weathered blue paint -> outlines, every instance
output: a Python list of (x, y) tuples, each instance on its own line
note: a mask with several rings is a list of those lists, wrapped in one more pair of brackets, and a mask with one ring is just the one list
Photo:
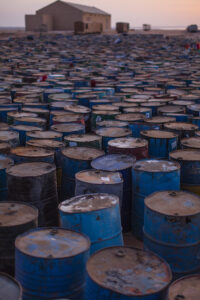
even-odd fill
[(136, 162), (135, 166), (133, 167), (132, 176), (133, 195), (132, 214), (132, 231), (138, 238), (143, 239), (144, 210), (144, 201), (145, 197), (157, 191), (170, 190), (168, 189), (179, 190), (180, 188), (180, 166), (178, 163), (162, 160), (153, 160), (144, 159)]
[(154, 254), (153, 253), (133, 248), (123, 247), (114, 247), (110, 248), (107, 248), (97, 252), (91, 256), (87, 263), (86, 268), (87, 272), (85, 294), (85, 300), (133, 300), (160, 300), (165, 294), (167, 288), (172, 278), (171, 270), (166, 262)]
[(95, 169), (104, 171), (108, 171), (112, 172), (119, 171), (122, 175), (124, 181), (123, 188), (123, 197), (121, 209), (121, 215), (123, 231), (128, 231), (130, 230), (131, 222), (131, 213), (132, 199), (131, 201), (132, 195), (132, 187), (131, 180), (132, 176), (131, 171), (132, 173), (132, 168), (136, 160), (136, 158), (132, 156), (117, 154), (110, 154), (97, 158), (91, 162), (91, 166)]
[(18, 111), (18, 108), (12, 107), (14, 108), (10, 107), (12, 108), (0, 108), (0, 122), (4, 122), (7, 123), (7, 117), (8, 119), (7, 115), (8, 113), (14, 111)]
[(169, 132), (158, 130), (150, 130), (148, 131), (141, 131), (141, 137), (146, 139), (148, 142), (149, 157), (154, 158), (160, 158), (164, 159), (169, 158), (169, 153), (172, 151), (177, 149), (178, 141), (178, 135), (175, 134), (171, 132)]
[(31, 230), (17, 237), (15, 244), (15, 259), (16, 279), (21, 283), (23, 290), (23, 300), (28, 300), (33, 299), (42, 300), (68, 297), (75, 300), (79, 299), (83, 300), (83, 295), (85, 279), (85, 267), (89, 254), (90, 243), (88, 238), (82, 234), (61, 228), (40, 228)]
[(117, 196), (106, 194), (88, 194), (86, 195), (81, 195), (62, 202), (59, 206), (60, 221), (61, 227), (72, 230), (82, 233), (86, 234), (90, 239), (91, 243), (91, 253), (104, 248), (114, 246), (123, 246), (123, 241), (121, 223), (120, 214), (119, 199)]
[(137, 137), (137, 138), (141, 137), (140, 132), (146, 130), (153, 130), (153, 129), (157, 130), (161, 129), (161, 125), (148, 123), (144, 122), (132, 122), (134, 123), (130, 123), (128, 126), (131, 130), (132, 131), (132, 135), (133, 137)]
[(179, 113), (181, 114), (171, 113), (172, 114), (168, 113), (163, 115), (166, 115), (164, 116), (172, 117), (176, 119), (176, 122), (188, 122), (190, 117), (190, 115), (185, 114), (183, 114)]
[(14, 165), (14, 161), (10, 158), (4, 155), (0, 155), (0, 201), (6, 201), (7, 199), (7, 194), (8, 190), (7, 183), (7, 178), (6, 169)]

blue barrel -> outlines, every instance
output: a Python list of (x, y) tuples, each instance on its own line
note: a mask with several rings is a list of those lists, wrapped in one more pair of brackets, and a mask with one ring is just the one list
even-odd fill
[(96, 170), (90, 169), (92, 170), (86, 170), (76, 173), (75, 178), (76, 182), (75, 191), (75, 195), (91, 194), (96, 193), (105, 193), (115, 195), (119, 198), (120, 206), (121, 208), (123, 196), (123, 179), (121, 173), (117, 172), (113, 172)]
[(14, 161), (15, 163), (30, 162), (42, 162), (51, 163), (53, 164), (55, 159), (54, 156), (54, 151), (49, 150), (45, 149), (38, 148), (32, 147), (17, 147), (10, 150), (10, 156)]
[(67, 100), (71, 98), (71, 95), (66, 93), (57, 93), (55, 94), (50, 94), (48, 97), (48, 101), (51, 102), (55, 102), (59, 101), (57, 102), (64, 101), (69, 101)]
[(69, 135), (65, 137), (64, 136), (64, 141), (67, 147), (78, 147), (76, 146), (83, 147), (90, 147), (100, 149), (102, 149), (102, 137), (94, 134), (71, 134), (73, 135)]
[(76, 98), (77, 100), (78, 98), (78, 104), (83, 106), (90, 107), (91, 109), (90, 102), (91, 100), (95, 100), (97, 99), (97, 95), (93, 94), (79, 94), (81, 95), (77, 95)]
[(66, 200), (59, 205), (60, 223), (62, 227), (67, 229), (74, 230), (78, 232), (86, 234), (90, 238), (91, 244), (91, 254), (101, 249), (113, 246), (123, 246), (123, 240), (120, 215), (119, 197), (105, 193), (101, 194), (95, 193), (97, 194), (90, 194), (77, 196), (73, 198)]
[(197, 125), (198, 127), (198, 131), (200, 128), (200, 117), (191, 117), (193, 118), (190, 117), (189, 119), (191, 123)]
[(8, 190), (7, 183), (7, 179), (6, 170), (10, 168), (10, 167), (14, 165), (14, 161), (10, 158), (4, 155), (0, 155), (0, 201), (6, 201), (7, 199)]
[(145, 131), (141, 131), (141, 137), (147, 140), (148, 141), (149, 149), (149, 157), (154, 158), (160, 158), (162, 159), (169, 158), (169, 153), (172, 151), (177, 149), (178, 141), (178, 135), (172, 132), (161, 130), (149, 130)]
[(9, 143), (11, 147), (15, 147), (19, 145), (19, 135), (18, 133), (14, 131), (4, 130), (0, 130), (0, 143), (5, 142)]
[(37, 117), (38, 115), (34, 113), (24, 112), (19, 112), (15, 111), (13, 112), (9, 112), (7, 116), (7, 120), (8, 124), (12, 125), (13, 123), (14, 125), (15, 119), (15, 118), (26, 117)]
[(152, 116), (156, 116), (157, 115), (157, 111), (159, 107), (161, 107), (165, 105), (165, 103), (154, 101), (156, 102), (151, 101), (151, 102), (142, 103), (141, 106), (142, 107), (150, 108), (152, 111)]
[(85, 132), (85, 126), (81, 124), (71, 123), (63, 123), (59, 124), (58, 124), (51, 126), (51, 130), (61, 133), (62, 133), (64, 140), (64, 137), (72, 134), (84, 134)]
[(89, 256), (90, 242), (87, 237), (79, 233), (61, 228), (37, 228), (29, 231), (17, 237), (15, 244), (15, 267), (16, 271), (15, 278), (21, 283), (23, 290), (23, 300), (27, 300), (34, 299), (41, 300), (68, 297), (75, 300), (79, 299), (82, 300), (85, 281), (85, 270), (86, 262)]
[(106, 120), (104, 121), (100, 121), (96, 123), (97, 130), (98, 129), (108, 127), (126, 128), (128, 127), (128, 122), (119, 121), (115, 120)]
[(172, 117), (164, 116), (155, 116), (149, 119), (147, 119), (144, 121), (148, 124), (156, 125), (159, 126), (160, 129), (162, 129), (164, 124), (165, 124), (165, 123), (176, 122), (176, 118)]
[(184, 149), (193, 149), (200, 150), (200, 137), (198, 136), (193, 137), (184, 139), (181, 140), (180, 145), (181, 143), (181, 148)]
[(43, 93), (43, 101), (46, 103), (51, 101), (50, 99), (49, 101), (49, 96), (52, 94), (58, 94), (63, 93), (63, 89), (55, 88), (50, 88), (46, 89)]
[(157, 110), (159, 115), (164, 115), (170, 113), (170, 114), (173, 113), (177, 113), (184, 114), (185, 112), (185, 107), (183, 106), (169, 105), (164, 106), (157, 109), (159, 110)]
[(7, 123), (8, 119), (8, 114), (9, 112), (18, 111), (18, 108), (17, 107), (3, 108), (0, 107), (0, 122), (4, 122)]
[(169, 287), (166, 300), (185, 300), (189, 299), (193, 300), (197, 300), (199, 299), (200, 291), (200, 275), (198, 274), (193, 275), (185, 276), (173, 282)]
[(195, 136), (195, 131), (199, 130), (198, 129), (198, 126), (194, 124), (183, 122), (174, 122), (169, 123), (165, 123), (164, 125), (164, 129), (168, 131), (171, 131), (177, 134), (178, 134), (179, 138), (179, 142), (178, 146), (180, 146), (180, 141), (181, 139), (190, 137)]
[(47, 123), (46, 125), (47, 121), (43, 118), (35, 117), (36, 118), (32, 117), (21, 117), (19, 118), (15, 118), (15, 120), (14, 124), (17, 125), (22, 125), (38, 127), (44, 130), (45, 128), (46, 130)]
[(79, 114), (67, 113), (67, 112), (63, 115), (54, 116), (52, 120), (53, 124), (53, 125), (64, 123), (75, 123), (85, 125), (85, 122), (84, 117)]
[(110, 300), (161, 300), (164, 295), (171, 281), (172, 277), (171, 271), (169, 265), (162, 259), (153, 253), (134, 248), (124, 247), (114, 247), (101, 250), (91, 256), (87, 263), (86, 269), (87, 273), (85, 293), (85, 300), (103, 300), (101, 299)]
[(173, 113), (169, 114), (171, 113), (164, 114), (166, 115), (166, 116), (175, 118), (176, 122), (189, 122), (189, 120), (191, 116), (187, 114)]
[(131, 222), (131, 217), (132, 195), (132, 186), (131, 181), (132, 173), (131, 175), (132, 169), (132, 168), (136, 160), (135, 156), (131, 156), (120, 154), (108, 154), (110, 155), (105, 155), (101, 157), (99, 157), (92, 161), (91, 165), (94, 169), (98, 170), (114, 172), (120, 172), (122, 175), (124, 183), (123, 184), (123, 198), (121, 208), (121, 216), (123, 231), (127, 232), (128, 231), (130, 230)]
[(12, 126), (12, 130), (16, 132), (17, 135), (18, 133), (19, 139), (18, 137), (19, 141), (17, 145), (20, 143), (21, 146), (25, 146), (26, 144), (26, 136), (27, 132), (32, 131), (41, 131), (42, 129), (38, 127), (34, 126), (22, 125), (14, 125), (16, 126)]
[(151, 108), (137, 107), (131, 107), (127, 108), (124, 108), (123, 111), (125, 113), (135, 113), (144, 115), (145, 118), (151, 118), (152, 116), (152, 110)]
[(103, 155), (104, 153), (103, 151), (95, 148), (83, 147), (70, 147), (66, 148), (61, 151), (62, 155), (62, 174), (61, 195), (61, 199), (64, 200), (66, 199), (74, 196), (75, 188), (75, 174), (80, 171), (90, 169), (91, 167), (91, 161), (96, 158)]
[(96, 129), (97, 127), (97, 123), (103, 121), (111, 120), (115, 120), (115, 117), (119, 115), (119, 111), (113, 111), (99, 110), (95, 110), (97, 111), (92, 111), (91, 121), (91, 125), (92, 129)]
[(107, 127), (96, 130), (96, 134), (102, 137), (102, 147), (105, 152), (108, 152), (108, 143), (109, 141), (114, 139), (117, 138), (127, 137), (132, 135), (132, 131), (130, 129), (126, 128), (124, 128), (110, 127), (106, 128)]
[(33, 131), (35, 130), (27, 132), (26, 137), (26, 141), (30, 140), (31, 139), (49, 139), (47, 140), (51, 139), (57, 141), (62, 141), (62, 134), (58, 132), (47, 130), (49, 131)]
[(181, 187), (183, 190), (187, 190), (197, 194), (200, 195), (200, 152), (198, 149), (192, 150), (194, 149), (182, 149), (184, 150), (179, 150), (171, 152), (170, 155), (170, 159), (180, 163), (181, 167)]
[(140, 239), (143, 239), (144, 209), (144, 201), (145, 197), (157, 191), (167, 190), (171, 189), (176, 190), (180, 190), (180, 166), (178, 163), (165, 160), (159, 160), (147, 159), (138, 161), (137, 161), (133, 168), (132, 175), (133, 196), (132, 215), (132, 231), (134, 235)]
[(0, 299), (5, 300), (22, 300), (22, 289), (20, 283), (18, 282), (13, 278), (7, 274), (3, 273), (0, 273)]
[(197, 117), (200, 116), (200, 104), (191, 104), (193, 105), (188, 105), (187, 107), (187, 111), (189, 114), (193, 114), (192, 115)]
[(200, 233), (199, 229), (200, 217), (200, 197), (194, 194), (182, 191), (161, 191), (163, 192), (158, 192), (151, 195), (145, 199), (144, 224), (144, 247), (156, 253), (168, 262), (171, 267), (174, 277), (179, 277), (196, 272), (200, 272)]

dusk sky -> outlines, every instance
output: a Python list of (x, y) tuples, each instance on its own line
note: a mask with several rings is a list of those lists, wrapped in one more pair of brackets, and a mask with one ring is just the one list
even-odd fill
[[(154, 26), (186, 26), (190, 24), (196, 24), (200, 25), (200, 0), (73, 0), (71, 2), (95, 6), (112, 14), (112, 26), (118, 21), (125, 21), (130, 23), (132, 27), (142, 26), (143, 23), (148, 23)], [(0, 0), (0, 26), (24, 26), (24, 14), (34, 14), (36, 10), (55, 1), (53, 0)]]

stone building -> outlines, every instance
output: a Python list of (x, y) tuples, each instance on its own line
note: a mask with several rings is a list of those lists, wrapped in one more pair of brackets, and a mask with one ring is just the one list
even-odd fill
[(94, 7), (67, 2), (62, 1), (58, 0), (49, 5), (45, 6), (45, 7), (38, 10), (35, 15), (25, 15), (25, 21), (26, 31), (31, 31), (40, 30), (41, 28), (45, 28), (50, 31), (66, 31), (74, 29), (74, 23), (79, 21), (86, 23), (102, 23), (103, 32), (109, 31), (111, 28), (111, 15), (95, 7)]

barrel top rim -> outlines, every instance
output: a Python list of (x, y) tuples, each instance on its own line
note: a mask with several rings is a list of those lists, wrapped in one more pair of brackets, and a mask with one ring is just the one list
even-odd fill
[[(173, 281), (169, 287), (168, 294), (169, 300), (173, 300), (175, 296), (179, 294), (181, 291), (181, 295), (185, 293), (186, 292), (185, 296), (187, 296), (186, 300), (193, 300), (197, 299), (196, 296), (199, 296), (200, 292), (200, 275), (198, 274), (193, 274), (195, 275), (191, 275), (185, 276), (174, 281), (174, 283)], [(195, 294), (193, 294), (194, 290), (193, 291), (194, 287), (195, 281), (197, 282), (197, 290), (196, 289)], [(192, 296), (192, 293), (195, 298), (187, 298), (191, 296)], [(191, 282), (193, 282), (192, 288), (191, 288)], [(188, 287), (188, 283), (190, 286), (190, 287)], [(197, 295), (196, 292), (198, 293)], [(172, 296), (173, 298), (171, 298)]]
[(91, 169), (89, 170), (84, 170), (79, 172), (75, 174), (75, 178), (80, 181), (88, 183), (97, 185), (100, 184), (106, 184), (106, 185), (123, 183), (123, 179), (121, 173), (117, 172), (102, 171), (100, 170)]
[[(91, 162), (92, 169), (93, 168), (99, 170), (106, 171), (110, 171), (114, 172), (119, 171), (126, 169), (132, 168), (134, 164), (136, 161), (136, 157), (123, 154), (108, 154), (98, 157)], [(116, 163), (120, 163), (118, 165), (118, 167)]]
[(180, 164), (176, 162), (167, 160), (148, 159), (145, 159), (137, 161), (133, 167), (133, 168), (135, 171), (144, 172), (151, 172), (149, 173), (162, 172), (167, 173), (176, 171), (180, 170)]
[(131, 130), (127, 128), (115, 127), (104, 127), (96, 130), (96, 134), (103, 137), (124, 137), (130, 135), (131, 135), (132, 131)]
[(33, 177), (42, 176), (48, 174), (56, 169), (54, 164), (47, 163), (43, 162), (32, 162), (30, 163), (23, 163), (17, 164), (11, 167), (7, 170), (7, 174), (10, 176), (20, 177), (23, 178), (29, 178)]
[(165, 139), (174, 138), (178, 138), (178, 135), (172, 132), (164, 130), (144, 130), (140, 132), (141, 134), (142, 135), (146, 137), (154, 138)]
[(195, 149), (181, 149), (177, 150), (170, 152), (169, 156), (173, 159), (179, 161), (200, 161), (200, 154), (199, 150)]
[(134, 148), (147, 147), (148, 145), (148, 141), (144, 140), (146, 139), (130, 137), (126, 137), (124, 138), (117, 138), (109, 141), (108, 144), (110, 146), (124, 149), (130, 149)]
[(99, 149), (88, 147), (69, 147), (62, 149), (62, 155), (71, 159), (78, 160), (86, 161), (90, 161), (100, 156), (104, 155), (104, 151)]

